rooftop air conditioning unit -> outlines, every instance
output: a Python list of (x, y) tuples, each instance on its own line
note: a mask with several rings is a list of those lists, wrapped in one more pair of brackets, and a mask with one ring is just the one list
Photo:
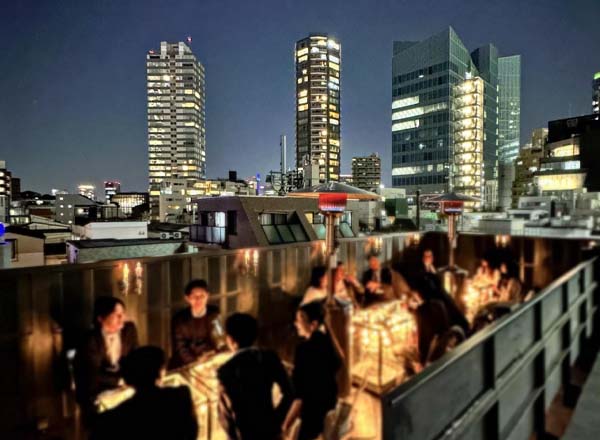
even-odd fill
[(160, 235), (160, 239), (169, 239), (171, 238), (171, 234), (167, 232), (161, 232)]
[(175, 239), (181, 239), (182, 237), (182, 232), (178, 231), (177, 232), (173, 232), (172, 234), (172, 238)]

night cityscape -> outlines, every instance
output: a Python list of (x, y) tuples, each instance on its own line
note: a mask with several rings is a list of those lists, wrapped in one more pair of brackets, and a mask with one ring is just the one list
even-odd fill
[(0, 438), (7, 439), (398, 440), (481, 439), (566, 440), (599, 438), (600, 344), (600, 4), (597, 0), (473, 1), (256, 1), (17, 0), (0, 4), (0, 34), (5, 57), (0, 84), (0, 359)]

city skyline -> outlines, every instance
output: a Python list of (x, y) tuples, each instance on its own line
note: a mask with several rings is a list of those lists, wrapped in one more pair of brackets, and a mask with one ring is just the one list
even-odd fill
[[(506, 54), (519, 53), (523, 60), (521, 144), (533, 128), (545, 126), (548, 120), (589, 113), (589, 87), (591, 75), (598, 70), (595, 42), (600, 38), (600, 32), (591, 21), (600, 5), (591, 1), (575, 1), (566, 5), (556, 1), (516, 7), (514, 14), (505, 14), (506, 6), (485, 7), (459, 2), (441, 6), (433, 2), (388, 4), (369, 8), (367, 2), (355, 2), (336, 15), (340, 2), (332, 2), (315, 11), (297, 11), (290, 2), (264, 3), (252, 8), (242, 4), (234, 11), (210, 2), (201, 6), (185, 2), (164, 22), (159, 21), (167, 6), (153, 4), (141, 11), (133, 3), (96, 5), (87, 8), (75, 3), (59, 8), (25, 2), (4, 6), (0, 35), (8, 44), (7, 58), (12, 60), (0, 85), (5, 100), (0, 110), (3, 138), (0, 155), (16, 176), (22, 178), (23, 189), (47, 192), (53, 187), (73, 189), (78, 182), (91, 181), (99, 187), (102, 180), (119, 179), (125, 191), (147, 190), (144, 53), (160, 41), (180, 41), (190, 34), (193, 38), (192, 49), (207, 69), (207, 176), (226, 176), (228, 169), (236, 169), (242, 177), (277, 169), (279, 133), (288, 134), (288, 157), (292, 153), (294, 126), (294, 64), (291, 49), (293, 42), (312, 32), (327, 32), (344, 46), (343, 94), (341, 111), (344, 115), (342, 173), (349, 172), (351, 156), (379, 153), (382, 158), (383, 183), (391, 184), (390, 100), (391, 80), (390, 57), (392, 40), (421, 40), (451, 24), (470, 48), (492, 41)], [(561, 38), (574, 24), (579, 29), (576, 46)], [(233, 28), (228, 24), (236, 17), (246, 17)], [(210, 17), (200, 26), (197, 17)], [(558, 52), (564, 54), (559, 61), (553, 55)], [(360, 148), (364, 145), (372, 146), (371, 152)], [(544, 70), (543, 78), (535, 75)]]

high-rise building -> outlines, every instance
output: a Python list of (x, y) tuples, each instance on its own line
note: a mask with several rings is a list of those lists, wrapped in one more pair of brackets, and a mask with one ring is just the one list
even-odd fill
[(548, 129), (544, 128), (538, 128), (533, 131), (531, 138), (531, 142), (521, 147), (519, 154), (515, 162), (515, 172), (514, 180), (512, 184), (512, 207), (515, 208), (518, 206), (518, 201), (521, 196), (534, 195), (535, 191), (534, 180), (534, 173), (540, 169), (540, 163), (544, 154), (544, 147), (548, 138)]
[(520, 142), (520, 109), (521, 75), (521, 55), (514, 55), (512, 56), (502, 57), (498, 58), (499, 107), (498, 136), (498, 161), (504, 163), (514, 161), (518, 155)]
[[(499, 100), (498, 91), (498, 51), (491, 43), (470, 53), (451, 26), (445, 30), (425, 40), (418, 42), (403, 41), (394, 42), (392, 66), (392, 186), (406, 188), (408, 194), (414, 194), (418, 188), (423, 193), (437, 193), (450, 190), (452, 185), (451, 170), (454, 146), (453, 92), (455, 86), (469, 78), (480, 77), (484, 82), (483, 157), (484, 180), (497, 180), (498, 123)], [(482, 184), (483, 188), (493, 188), (498, 186)], [(495, 201), (498, 197), (485, 197)]]
[(500, 209), (505, 211), (512, 206), (512, 186), (515, 175), (515, 161), (519, 153), (520, 137), (520, 94), (521, 72), (521, 55), (498, 57), (499, 117), (498, 122), (498, 196)]
[(301, 168), (306, 162), (318, 164), (318, 178), (320, 182), (339, 180), (340, 170), (341, 141), (340, 132), (341, 121), (340, 116), (340, 90), (341, 46), (335, 39), (325, 34), (310, 34), (307, 38), (297, 41), (295, 47), (296, 85), (296, 167)]
[(155, 220), (159, 215), (159, 200), (161, 183), (166, 179), (182, 179), (193, 182), (205, 177), (206, 169), (205, 104), (205, 75), (204, 68), (193, 53), (190, 47), (191, 38), (187, 42), (174, 43), (162, 42), (159, 51), (150, 50), (147, 55), (148, 132), (149, 156), (149, 178), (151, 215)]
[[(480, 76), (464, 80), (453, 87), (453, 114), (454, 124), (453, 139), (454, 151), (452, 175), (453, 179), (453, 191), (481, 199), (484, 195), (484, 188), (486, 180), (484, 178), (484, 147), (485, 129), (484, 124), (485, 104), (485, 82)], [(479, 201), (469, 206), (477, 210), (482, 205)]]
[(381, 183), (381, 159), (376, 152), (370, 156), (358, 157), (352, 157), (352, 185), (358, 188), (368, 191), (376, 191), (379, 187)]
[(592, 114), (600, 114), (600, 72), (597, 72), (594, 74), (592, 86), (593, 88), (592, 107)]
[(5, 223), (9, 223), (9, 211), (11, 199), (11, 185), (12, 187), (11, 178), (12, 176), (10, 171), (7, 170), (5, 161), (0, 160), (0, 222)]
[(79, 185), (78, 186), (78, 194), (79, 194), (88, 198), (92, 200), (95, 200), (95, 186), (91, 184), (81, 184)]
[(120, 192), (121, 183), (118, 181), (104, 181), (105, 199), (107, 203), (111, 203), (111, 197)]

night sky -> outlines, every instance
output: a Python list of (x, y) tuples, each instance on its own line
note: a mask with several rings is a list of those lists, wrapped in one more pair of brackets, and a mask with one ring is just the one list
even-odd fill
[(391, 184), (391, 56), (393, 40), (422, 40), (451, 24), (470, 50), (492, 41), (503, 55), (522, 54), (522, 99), (521, 140), (526, 143), (533, 128), (547, 125), (548, 120), (591, 113), (591, 84), (593, 73), (600, 70), (600, 0), (458, 1), (436, 0), (241, 1), (222, 0), (134, 1), (54, 0), (0, 1), (0, 157), (22, 181), (22, 188), (45, 192), (53, 188), (75, 189), (78, 183), (90, 181), (99, 186), (104, 179), (121, 179), (124, 191), (147, 190), (147, 161), (145, 55), (149, 49), (158, 49), (161, 41), (183, 41), (189, 34), (193, 39), (192, 48), (207, 70), (207, 177), (226, 176), (229, 169), (237, 169), (241, 178), (279, 168), (279, 134), (287, 134), (289, 163), (294, 158), (294, 42), (312, 32), (329, 32), (342, 43), (342, 171), (348, 173), (351, 156), (378, 152), (383, 158), (384, 184)]

